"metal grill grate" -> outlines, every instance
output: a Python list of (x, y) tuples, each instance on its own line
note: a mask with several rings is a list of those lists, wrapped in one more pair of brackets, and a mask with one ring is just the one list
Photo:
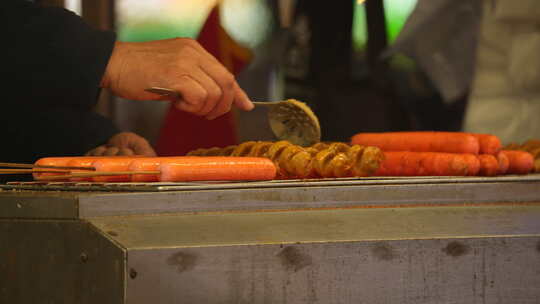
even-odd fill
[(418, 184), (437, 184), (458, 183), (462, 184), (475, 183), (494, 183), (531, 182), (540, 181), (540, 174), (530, 174), (528, 175), (517, 175), (493, 177), (396, 177), (377, 177), (355, 178), (319, 179), (291, 180), (256, 181), (242, 182), (225, 182), (221, 181), (197, 182), (178, 182), (128, 183), (124, 182), (120, 183), (65, 182), (43, 182), (39, 181), (31, 182), (10, 182), (6, 184), (1, 184), (0, 189), (9, 190), (57, 191), (107, 191), (134, 192), (141, 191), (145, 192), (209, 190), (230, 189), (273, 188), (324, 186), (331, 187), (363, 185), (395, 185)]

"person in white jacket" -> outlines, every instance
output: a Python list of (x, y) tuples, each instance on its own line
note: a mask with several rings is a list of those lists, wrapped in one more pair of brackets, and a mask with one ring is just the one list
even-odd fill
[(479, 133), (492, 133), (500, 137), (504, 143), (516, 142), (520, 143), (532, 138), (540, 138), (540, 0), (521, 0), (517, 1), (509, 0), (485, 0), (476, 53), (475, 75), (473, 81), (464, 123), (464, 130)]
[(390, 53), (402, 53), (412, 58), (447, 104), (451, 104), (463, 96), (468, 96), (463, 126), (465, 132), (486, 133), (497, 135), (504, 143), (521, 142), (533, 138), (540, 138), (540, 121), (537, 117), (540, 113), (540, 0), (459, 0), (419, 0), (392, 48)]

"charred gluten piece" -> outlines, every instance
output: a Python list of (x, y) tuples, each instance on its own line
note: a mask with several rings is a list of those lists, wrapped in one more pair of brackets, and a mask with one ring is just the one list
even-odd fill
[(270, 142), (264, 141), (249, 141), (236, 146), (221, 148), (200, 149), (189, 152), (189, 156), (209, 156), (213, 155), (226, 156), (241, 156), (264, 157), (271, 159), (278, 168), (278, 178), (314, 178), (321, 177), (325, 178), (340, 177), (359, 177), (372, 175), (378, 168), (384, 158), (384, 154), (379, 148), (366, 146), (355, 145), (351, 146), (344, 143), (319, 143), (307, 148), (292, 144), (287, 141)]

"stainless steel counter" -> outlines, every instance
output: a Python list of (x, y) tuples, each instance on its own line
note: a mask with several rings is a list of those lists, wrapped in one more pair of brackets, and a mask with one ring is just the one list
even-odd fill
[(0, 276), (0, 303), (407, 303), (540, 303), (540, 175), (488, 178), (381, 178), (233, 183), (139, 184), (22, 184), (0, 185)]

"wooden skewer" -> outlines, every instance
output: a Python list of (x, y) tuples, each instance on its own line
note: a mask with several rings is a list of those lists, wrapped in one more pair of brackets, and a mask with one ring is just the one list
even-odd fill
[(38, 169), (0, 169), (0, 174), (16, 174), (35, 173), (71, 173), (71, 171), (67, 170), (56, 170)]
[(24, 168), (47, 168), (51, 169), (68, 170), (87, 170), (94, 171), (97, 170), (93, 167), (86, 167), (66, 166), (59, 166), (39, 165), (30, 164), (14, 163), (0, 163), (0, 167)]
[(35, 178), (38, 180), (44, 180), (42, 181), (51, 180), (61, 180), (73, 178), (84, 178), (88, 177), (109, 176), (123, 175), (146, 174), (160, 174), (160, 171), (114, 171), (110, 172), (85, 172), (68, 174), (60, 175), (55, 175), (39, 176)]

